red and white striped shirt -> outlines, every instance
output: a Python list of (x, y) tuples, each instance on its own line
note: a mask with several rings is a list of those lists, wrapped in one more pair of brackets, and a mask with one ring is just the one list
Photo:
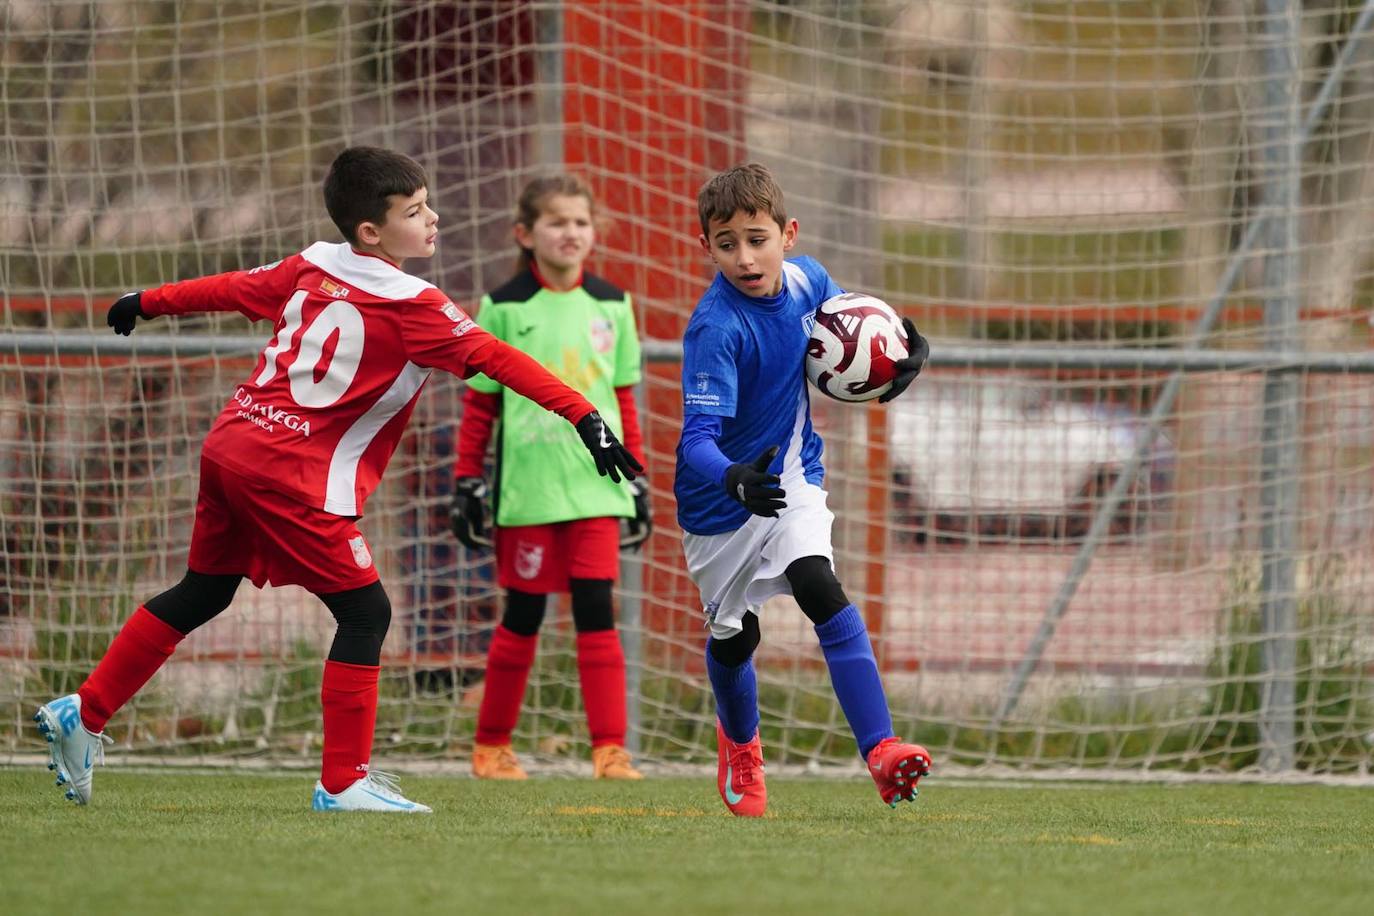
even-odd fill
[(481, 372), (575, 423), (593, 410), (592, 404), (525, 355), (484, 331), (438, 289), (380, 258), (355, 251), (348, 244), (318, 243), (275, 264), (161, 286), (143, 293), (140, 308), (148, 317), (206, 311), (237, 311), (254, 320), (273, 320), (276, 332), (249, 377), (240, 384), (212, 427), (203, 447), (204, 455), (240, 474), (262, 481), (288, 496), (332, 514), (356, 517), (380, 480), (431, 370), (440, 368), (465, 378)]

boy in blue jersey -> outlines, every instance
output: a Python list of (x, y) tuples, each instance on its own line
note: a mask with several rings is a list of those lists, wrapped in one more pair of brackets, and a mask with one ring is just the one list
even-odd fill
[[(716, 174), (699, 192), (700, 242), (719, 272), (697, 306), (685, 331), (683, 367), (684, 425), (677, 453), (675, 489), (688, 571), (700, 591), (710, 630), (705, 659), (718, 710), (718, 789), (729, 811), (740, 816), (762, 816), (766, 805), (753, 653), (760, 641), (758, 610), (772, 595), (791, 594), (814, 625), (838, 699), (884, 803), (915, 799), (917, 780), (930, 771), (929, 752), (895, 737), (877, 666), (862, 616), (846, 596), (833, 570), (832, 515), (826, 506), (821, 438), (812, 428), (804, 363), (812, 317), (820, 303), (842, 292), (819, 262), (807, 257), (783, 258), (794, 245), (799, 225), (785, 214), (782, 191), (766, 168), (752, 163)], [(921, 372), (929, 347), (908, 319), (904, 321), (912, 348), (884, 402), (900, 394)]]

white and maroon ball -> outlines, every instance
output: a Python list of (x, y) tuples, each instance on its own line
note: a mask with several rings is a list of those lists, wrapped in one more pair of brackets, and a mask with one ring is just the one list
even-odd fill
[(808, 346), (805, 371), (811, 383), (824, 394), (841, 401), (860, 402), (874, 399), (888, 391), (897, 372), (895, 362), (908, 356), (908, 340), (900, 318), (888, 304), (870, 295), (851, 292), (832, 297), (821, 304), (817, 310)]

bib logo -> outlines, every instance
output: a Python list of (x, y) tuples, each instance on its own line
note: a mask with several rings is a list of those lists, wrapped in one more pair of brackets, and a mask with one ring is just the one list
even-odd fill
[(612, 351), (615, 345), (615, 332), (614, 327), (610, 320), (603, 318), (593, 318), (590, 325), (590, 335), (593, 348), (599, 353), (608, 353)]
[(346, 298), (350, 292), (349, 288), (340, 285), (325, 277), (321, 282), (319, 289), (334, 298), (339, 299)]
[(540, 573), (544, 556), (544, 546), (524, 543), (517, 543), (516, 547), (515, 566), (516, 573), (520, 578), (528, 580), (533, 579)]
[(361, 569), (366, 569), (372, 566), (373, 560), (364, 538), (361, 534), (348, 540), (348, 545), (351, 550), (355, 564)]

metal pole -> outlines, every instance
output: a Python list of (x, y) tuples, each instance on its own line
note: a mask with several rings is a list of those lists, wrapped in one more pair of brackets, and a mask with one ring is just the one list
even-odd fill
[[(995, 369), (1131, 369), (1181, 373), (1227, 371), (1284, 374), (1374, 374), (1374, 351), (1300, 352), (1261, 350), (1222, 350), (1191, 348), (1163, 348), (1144, 350), (1090, 347), (1064, 349), (1060, 346), (938, 346), (928, 361), (933, 367)], [(108, 358), (169, 357), (210, 357), (241, 358), (257, 354), (268, 344), (268, 336), (184, 335), (157, 334), (140, 331), (127, 338), (107, 332), (36, 332), (0, 332), (0, 355), (70, 355)], [(647, 338), (642, 340), (642, 352), (647, 363), (678, 363), (682, 357), (681, 341)]]
[[(1263, 637), (1261, 661), (1260, 767), (1270, 773), (1294, 768), (1294, 685), (1296, 612), (1296, 561), (1300, 466), (1300, 377), (1290, 374), (1266, 373), (1261, 458), (1261, 540), (1262, 562), (1260, 612)], [(1265, 183), (1264, 206), (1268, 220), (1263, 271), (1265, 340), (1268, 351), (1282, 352), (1302, 345), (1299, 315), (1300, 253), (1298, 247), (1301, 165), (1298, 131), (1300, 33), (1293, 0), (1265, 0), (1261, 35), (1265, 82), (1262, 117), (1264, 142), (1262, 175)]]
[[(1040, 626), (1015, 671), (989, 729), (995, 732), (1015, 710), (1030, 676), (1037, 666), (1108, 528), (1110, 520), (1125, 497), (1167, 416), (1171, 411), (1181, 386), (1183, 372), (1175, 371), (1164, 384), (1148, 418), (1147, 427), (1111, 490), (1100, 505), (1089, 531), (1061, 587), (1047, 609)], [(1359, 44), (1374, 21), (1374, 0), (1365, 1), (1340, 54), (1314, 99), (1294, 144), (1300, 150), (1308, 141), (1329, 107)], [(1253, 247), (1265, 229), (1272, 209), (1265, 208), (1252, 219), (1241, 241), (1230, 258), (1216, 289), (1189, 335), (1186, 346), (1195, 349), (1211, 330)]]
[[(621, 555), (620, 622), (619, 628), (626, 668), (626, 691), (627, 715), (626, 750), (638, 756), (642, 747), (642, 703), (641, 692), (643, 677), (642, 629), (643, 625), (643, 567), (650, 545), (647, 541), (636, 553)], [(635, 388), (636, 405), (641, 417), (645, 415), (647, 379)]]
[(561, 171), (564, 164), (564, 110), (563, 106), (564, 78), (564, 51), (563, 4), (557, 3), (537, 12), (537, 59), (538, 81), (536, 93), (536, 119), (538, 134), (536, 155), (538, 168), (545, 172)]

